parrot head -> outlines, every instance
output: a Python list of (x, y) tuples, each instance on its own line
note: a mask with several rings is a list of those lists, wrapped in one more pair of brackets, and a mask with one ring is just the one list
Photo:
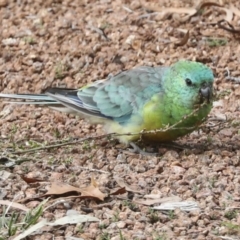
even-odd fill
[(181, 60), (176, 63), (172, 65), (165, 79), (166, 88), (168, 89), (167, 91), (171, 92), (172, 97), (178, 105), (183, 105), (190, 108), (194, 105), (203, 103), (204, 102), (210, 103), (212, 99), (213, 84), (214, 78), (212, 70), (202, 63), (182, 60)]

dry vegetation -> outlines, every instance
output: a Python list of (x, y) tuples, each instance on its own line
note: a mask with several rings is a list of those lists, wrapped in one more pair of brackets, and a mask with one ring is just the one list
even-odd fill
[[(156, 157), (133, 154), (111, 138), (93, 138), (102, 134), (101, 126), (94, 126), (74, 116), (68, 116), (45, 108), (7, 104), (0, 101), (0, 146), (1, 150), (0, 167), (0, 239), (15, 239), (27, 229), (46, 220), (52, 223), (63, 217), (75, 215), (59, 225), (49, 224), (40, 228), (25, 239), (96, 239), (100, 240), (135, 239), (159, 240), (176, 239), (240, 239), (240, 99), (240, 80), (240, 5), (239, 1), (214, 0), (215, 4), (192, 1), (156, 0), (151, 1), (71, 0), (26, 1), (0, 0), (0, 91), (8, 93), (39, 93), (49, 86), (76, 88), (98, 79), (106, 78), (109, 73), (114, 73), (140, 65), (169, 65), (180, 59), (186, 59), (200, 61), (211, 67), (215, 74), (215, 86), (217, 97), (207, 123), (198, 131), (176, 141), (182, 147), (162, 146), (153, 146), (158, 153)], [(154, 210), (152, 206), (158, 206), (165, 201), (191, 201), (198, 205), (194, 210)], [(52, 145), (87, 137), (94, 137), (83, 141), (58, 147), (46, 148)], [(29, 152), (25, 150), (40, 148)]]

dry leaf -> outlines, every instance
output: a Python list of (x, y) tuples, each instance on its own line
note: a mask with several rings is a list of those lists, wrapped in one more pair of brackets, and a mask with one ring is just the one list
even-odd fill
[(51, 186), (47, 193), (42, 196), (56, 195), (60, 195), (72, 192), (82, 193), (80, 197), (89, 198), (96, 198), (100, 200), (104, 200), (105, 196), (106, 195), (102, 193), (97, 186), (97, 183), (92, 179), (91, 183), (88, 187), (84, 188), (80, 188), (74, 187), (70, 185), (63, 183), (58, 183), (54, 182)]
[(231, 22), (233, 18), (233, 13), (230, 9), (224, 8), (221, 9), (224, 10), (226, 14), (225, 20), (229, 22)]
[(105, 197), (105, 194), (104, 194), (97, 188), (92, 185), (89, 185), (89, 186), (81, 190), (81, 197), (87, 198), (91, 198), (93, 197), (103, 201)]
[[(223, 29), (232, 33), (240, 34), (240, 30), (234, 28), (234, 26), (227, 21), (223, 19), (223, 20), (218, 21), (217, 25), (218, 25), (219, 28)], [(228, 26), (225, 26), (226, 25)]]
[[(202, 9), (206, 8), (207, 7), (214, 6), (222, 8), (226, 13), (226, 18), (224, 18), (228, 21), (231, 21), (233, 17), (233, 10), (238, 14), (239, 14), (239, 10), (238, 9), (230, 8), (231, 9), (223, 8), (224, 7), (220, 4), (215, 2), (207, 1), (202, 1), (194, 8), (162, 8), (155, 5), (145, 5), (144, 7), (149, 10), (156, 12), (161, 12), (163, 15), (168, 14), (174, 14), (173, 16), (175, 20), (182, 22), (186, 22), (188, 19), (196, 14)], [(176, 16), (176, 14), (187, 14), (187, 16)]]
[(62, 225), (73, 224), (81, 223), (85, 222), (89, 222), (93, 221), (94, 222), (99, 221), (99, 219), (95, 217), (88, 215), (74, 214), (76, 215), (71, 215), (67, 216), (57, 219), (53, 222), (48, 222), (47, 225), (54, 226)]
[(126, 183), (125, 183), (123, 179), (115, 176), (114, 179), (118, 184), (120, 187), (121, 185), (121, 187), (126, 189), (126, 191), (138, 193), (143, 193), (142, 191), (136, 190), (132, 188), (132, 185), (131, 187)]
[(230, 4), (230, 9), (236, 16), (240, 17), (240, 10), (237, 8), (232, 4)]
[(145, 6), (146, 8), (150, 10), (155, 11), (161, 12), (165, 14), (169, 13), (173, 13), (186, 14), (191, 15), (191, 16), (197, 13), (196, 9), (192, 8), (163, 8), (156, 6)]
[(43, 182), (45, 181), (41, 179), (30, 178), (26, 177), (23, 175), (19, 176), (27, 183)]
[(175, 196), (171, 197), (168, 197), (156, 199), (149, 199), (143, 200), (139, 199), (137, 200), (133, 200), (133, 202), (140, 204), (146, 205), (148, 206), (158, 203), (171, 202), (175, 201), (179, 201), (183, 200), (179, 197)]
[(222, 7), (222, 5), (218, 3), (209, 1), (209, 2), (202, 1), (196, 6), (196, 10), (198, 11), (204, 8), (209, 6), (213, 6)]
[(181, 202), (175, 201), (177, 202), (173, 201), (175, 202), (167, 202), (163, 203), (159, 206), (154, 206), (153, 209), (158, 210), (172, 210), (179, 209), (185, 211), (191, 211), (200, 210), (200, 208), (198, 206), (197, 202), (191, 201), (185, 201)]
[(81, 189), (79, 188), (74, 187), (65, 183), (55, 182), (53, 182), (51, 186), (47, 192), (48, 193), (44, 194), (44, 196), (55, 195), (60, 195), (72, 192), (76, 192), (81, 193)]
[(36, 224), (27, 229), (12, 240), (20, 240), (25, 238), (43, 227), (47, 225), (50, 226), (54, 226), (72, 224), (77, 224), (85, 222), (96, 222), (101, 221), (97, 218), (92, 216), (84, 215), (82, 215), (78, 214), (80, 215), (68, 216), (67, 216), (57, 219), (53, 222), (49, 222), (45, 219), (44, 219)]
[(21, 204), (14, 202), (13, 202), (6, 200), (0, 200), (0, 205), (2, 205), (11, 206), (11, 207), (19, 209), (27, 212), (27, 211), (31, 210), (30, 209)]
[(189, 37), (189, 30), (188, 30), (180, 42), (176, 43), (175, 42), (175, 46), (181, 46), (185, 45), (188, 41)]
[(111, 191), (110, 195), (116, 195), (123, 194), (127, 192), (125, 187), (121, 187), (123, 188), (119, 188)]
[(93, 197), (103, 201), (105, 197), (105, 194), (104, 194), (99, 190), (98, 185), (94, 178), (92, 176), (91, 180), (91, 184), (88, 187), (81, 189), (81, 197), (87, 198), (91, 198)]

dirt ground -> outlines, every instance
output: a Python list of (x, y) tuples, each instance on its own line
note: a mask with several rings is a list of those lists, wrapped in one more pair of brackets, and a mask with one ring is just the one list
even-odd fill
[[(42, 201), (48, 199), (43, 208), (43, 212), (36, 222), (46, 219), (52, 222), (71, 213), (97, 217), (101, 222), (86, 222), (42, 227), (24, 239), (96, 239), (100, 240), (135, 239), (153, 240), (182, 239), (240, 239), (240, 99), (239, 79), (240, 75), (240, 2), (219, 0), (214, 3), (193, 1), (155, 0), (151, 1), (69, 0), (26, 1), (0, 0), (1, 33), (0, 38), (0, 91), (7, 93), (41, 93), (49, 86), (76, 88), (97, 80), (107, 78), (109, 73), (115, 73), (141, 65), (155, 66), (160, 65), (170, 65), (180, 59), (185, 59), (203, 62), (213, 70), (215, 77), (215, 91), (217, 96), (208, 120), (201, 129), (176, 141), (181, 146), (175, 147), (168, 145), (146, 147), (158, 152), (157, 156), (144, 156), (129, 152), (127, 148), (108, 137), (94, 138), (104, 133), (99, 125), (90, 125), (87, 121), (71, 115), (67, 115), (45, 108), (23, 105), (7, 104), (0, 100), (0, 146), (1, 150), (0, 167), (0, 216), (11, 217), (15, 211), (20, 213), (19, 222), (23, 221), (24, 207), (31, 209), (38, 207)], [(163, 202), (177, 199), (183, 201), (194, 201), (199, 209), (187, 211), (177, 208), (173, 210), (153, 210), (152, 206), (158, 206)], [(0, 231), (3, 239), (15, 239), (23, 230), (20, 225), (12, 236), (8, 236), (6, 223)], [(78, 139), (78, 144), (69, 144), (57, 147), (49, 147), (55, 144), (59, 144)], [(20, 205), (6, 210), (6, 200)], [(94, 137), (83, 141), (79, 140), (87, 137)], [(59, 189), (55, 183), (62, 184)], [(29, 149), (34, 149), (29, 152), (23, 152)]]

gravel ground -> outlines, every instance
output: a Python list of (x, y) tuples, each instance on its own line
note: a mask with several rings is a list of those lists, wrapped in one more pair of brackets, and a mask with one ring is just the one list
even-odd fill
[[(126, 147), (114, 140), (107, 138), (93, 138), (104, 133), (99, 125), (95, 126), (75, 116), (66, 115), (45, 108), (23, 105), (7, 104), (0, 100), (0, 121), (1, 173), (12, 173), (8, 177), (0, 176), (0, 200), (7, 200), (20, 203), (30, 209), (37, 207), (45, 198), (50, 197), (40, 218), (52, 221), (66, 215), (71, 209), (81, 214), (97, 217), (101, 222), (90, 222), (57, 226), (46, 226), (40, 231), (34, 233), (25, 239), (74, 239), (96, 239), (100, 240), (137, 239), (155, 240), (160, 239), (240, 239), (240, 149), (240, 99), (239, 79), (240, 75), (240, 5), (239, 1), (215, 1), (216, 5), (208, 3), (196, 5), (196, 1), (153, 0), (149, 1), (72, 0), (54, 1), (0, 0), (0, 18), (2, 23), (0, 29), (0, 91), (8, 93), (40, 93), (50, 86), (75, 88), (119, 72), (139, 65), (169, 65), (180, 59), (185, 59), (203, 62), (213, 70), (215, 75), (215, 90), (217, 97), (208, 120), (200, 130), (176, 141), (179, 145), (147, 146), (157, 152), (157, 156), (143, 156), (129, 152)], [(152, 207), (160, 205), (161, 201), (170, 201), (166, 198), (195, 202), (200, 208), (192, 211), (184, 211), (177, 208), (171, 211), (153, 210)], [(73, 138), (81, 139), (88, 137), (93, 137), (79, 143), (55, 148), (46, 148)], [(57, 181), (65, 184), (66, 191), (61, 194), (52, 184)], [(79, 188), (82, 195), (74, 193), (69, 185)], [(15, 153), (37, 147), (42, 149), (24, 153)], [(18, 162), (10, 168), (6, 165), (11, 159)], [(48, 191), (53, 189), (55, 193), (42, 196)], [(7, 214), (11, 216), (14, 211), (10, 209)], [(84, 197), (83, 188), (89, 192)], [(14, 237), (21, 233), (19, 228)], [(195, 9), (199, 10), (194, 16)], [(4, 214), (3, 207), (0, 214)]]

